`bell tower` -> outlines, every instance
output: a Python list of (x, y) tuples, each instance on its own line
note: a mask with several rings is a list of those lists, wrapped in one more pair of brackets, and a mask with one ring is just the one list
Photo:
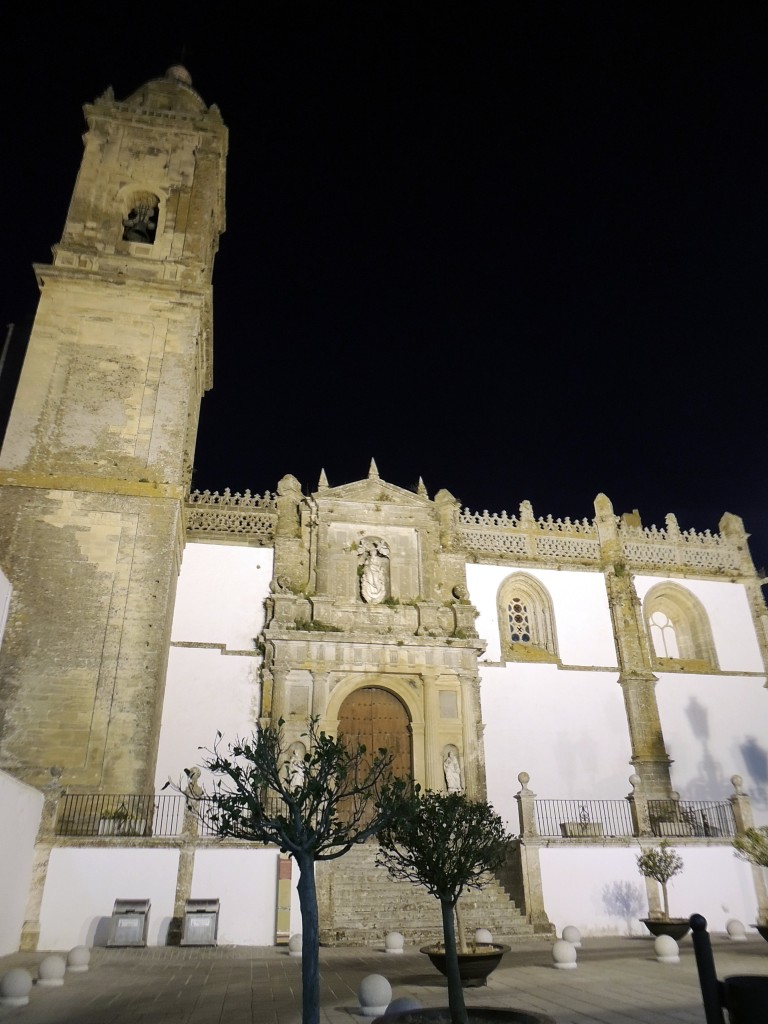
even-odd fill
[(0, 562), (14, 589), (0, 660), (0, 767), (36, 786), (48, 780), (53, 766), (67, 787), (130, 794), (151, 791), (179, 557), (183, 546), (183, 500), (189, 486), (201, 398), (212, 382), (212, 269), (224, 220), (226, 129), (216, 106), (206, 107), (184, 68), (175, 67), (119, 102), (110, 90), (84, 110), (88, 126), (83, 158), (60, 242), (53, 249), (53, 264), (34, 267), (42, 292), (0, 459)]

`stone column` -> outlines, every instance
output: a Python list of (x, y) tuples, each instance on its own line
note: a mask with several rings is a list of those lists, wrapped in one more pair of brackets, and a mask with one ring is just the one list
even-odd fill
[[(733, 811), (737, 834), (742, 834), (754, 826), (754, 822), (750, 798), (742, 789), (743, 780), (741, 776), (735, 775), (731, 777), (731, 782), (734, 788), (734, 792), (729, 798)], [(765, 877), (766, 869), (759, 865), (751, 864), (752, 874), (758, 909), (758, 921), (768, 923), (768, 890)]]
[(424, 785), (427, 790), (439, 792), (444, 791), (444, 782), (442, 770), (441, 753), (439, 746), (439, 717), (440, 713), (435, 673), (431, 671), (422, 672), (423, 691), (424, 735), (423, 739), (425, 760), (424, 767)]
[(622, 688), (631, 744), (631, 763), (642, 782), (646, 799), (667, 799), (671, 798), (670, 759), (666, 752), (655, 693), (656, 677), (651, 669), (651, 655), (642, 615), (642, 608), (626, 563), (612, 505), (605, 495), (599, 495), (595, 501), (596, 521), (603, 569), (620, 673), (618, 680)]
[(472, 676), (460, 675), (462, 710), (462, 732), (464, 759), (464, 788), (468, 798), (476, 800), (485, 800), (487, 796), (483, 740), (483, 726), (481, 716), (479, 686), (480, 679), (477, 675)]
[(629, 780), (633, 790), (627, 797), (631, 810), (634, 834), (638, 836), (652, 835), (652, 831), (647, 799), (644, 794), (642, 786), (642, 781), (639, 775), (633, 774)]
[(518, 806), (520, 834), (525, 837), (538, 835), (535, 811), (535, 800), (536, 794), (527, 787), (531, 776), (526, 772), (522, 772), (517, 775), (521, 788), (515, 796)]
[(52, 780), (42, 789), (44, 800), (33, 856), (32, 870), (19, 947), (21, 951), (35, 951), (38, 947), (40, 928), (40, 912), (50, 856), (53, 845), (59, 802), (63, 792), (59, 781), (60, 773), (58, 769), (51, 769)]

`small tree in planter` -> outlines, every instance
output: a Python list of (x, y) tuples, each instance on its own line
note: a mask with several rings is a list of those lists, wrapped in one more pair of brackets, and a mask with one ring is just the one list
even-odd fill
[(216, 779), (213, 793), (206, 793), (201, 787), (183, 789), (189, 802), (204, 823), (218, 835), (278, 846), (293, 857), (299, 868), (298, 890), (302, 922), (302, 1024), (320, 1024), (319, 927), (315, 875), (315, 861), (336, 859), (374, 835), (396, 814), (409, 783), (391, 777), (392, 756), (382, 749), (371, 757), (364, 745), (347, 743), (341, 735), (335, 739), (319, 729), (316, 719), (311, 720), (307, 731), (309, 751), (298, 762), (286, 753), (281, 720), (276, 727), (265, 727), (247, 739), (238, 739), (223, 752), (221, 732), (202, 764)]
[[(379, 832), (379, 862), (385, 866), (393, 878), (406, 880), (424, 887), (440, 901), (442, 917), (450, 1014), (453, 1024), (467, 1024), (468, 1020), (459, 968), (454, 915), (459, 897), (465, 889), (482, 888), (484, 875), (500, 866), (504, 860), (510, 838), (501, 819), (487, 802), (471, 800), (461, 793), (442, 794), (433, 792), (422, 793), (417, 789), (403, 804), (397, 816)], [(463, 930), (459, 928), (459, 940), (465, 950)]]
[(663, 899), (663, 920), (670, 921), (667, 885), (671, 878), (682, 872), (684, 866), (682, 858), (673, 850), (669, 846), (669, 842), (663, 841), (658, 848), (649, 849), (637, 856), (638, 869), (643, 877), (655, 879), (661, 886)]
[[(734, 837), (733, 844), (737, 857), (758, 867), (768, 869), (768, 826), (750, 827)], [(761, 935), (768, 940), (768, 912), (759, 908), (757, 928)]]

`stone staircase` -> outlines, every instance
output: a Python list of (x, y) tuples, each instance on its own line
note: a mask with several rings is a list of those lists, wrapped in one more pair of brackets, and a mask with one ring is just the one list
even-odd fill
[[(317, 863), (316, 868), (321, 944), (330, 946), (349, 945), (383, 945), (384, 936), (391, 931), (400, 932), (408, 945), (420, 945), (443, 939), (440, 902), (420, 886), (390, 878), (386, 870), (375, 863), (378, 844), (374, 841), (354, 848), (338, 860)], [(528, 923), (497, 879), (491, 877), (482, 890), (469, 890), (460, 899), (460, 913), (467, 938), (471, 941), (477, 928), (488, 928), (495, 941), (507, 942), (534, 937), (534, 926)]]

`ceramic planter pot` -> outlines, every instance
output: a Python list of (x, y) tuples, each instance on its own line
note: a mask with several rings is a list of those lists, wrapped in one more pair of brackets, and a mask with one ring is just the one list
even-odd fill
[[(493, 943), (486, 946), (477, 946), (474, 952), (458, 953), (459, 969), (462, 987), (478, 987), (484, 985), (488, 976), (499, 964), (504, 954), (509, 951), (510, 946), (497, 943)], [(446, 956), (445, 951), (442, 947), (432, 946), (423, 946), (420, 951), (429, 957), (430, 961), (447, 978)]]
[(666, 919), (640, 919), (652, 935), (655, 937), (662, 935), (666, 935), (678, 941), (686, 936), (690, 930), (690, 924), (688, 919), (682, 918), (670, 918)]

